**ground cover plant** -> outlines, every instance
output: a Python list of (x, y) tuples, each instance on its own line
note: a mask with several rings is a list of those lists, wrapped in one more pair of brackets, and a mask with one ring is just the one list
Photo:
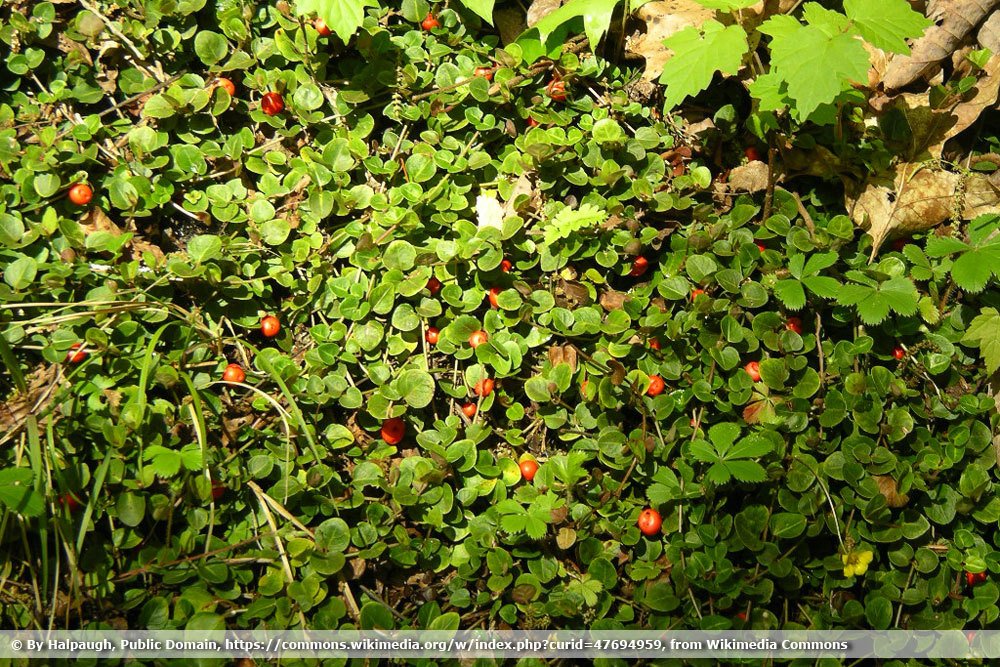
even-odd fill
[[(700, 4), (593, 0), (532, 4), (390, 0), (7, 2), (0, 11), (0, 302), (0, 626), (147, 628), (961, 628), (994, 627), (999, 617), (996, 374), (1000, 361), (1000, 230), (996, 114), (1000, 62), (989, 47), (1000, 13), (976, 15), (961, 3), (936, 23), (902, 0), (791, 4), (704, 0)], [(946, 28), (955, 40), (942, 55), (927, 54)]]

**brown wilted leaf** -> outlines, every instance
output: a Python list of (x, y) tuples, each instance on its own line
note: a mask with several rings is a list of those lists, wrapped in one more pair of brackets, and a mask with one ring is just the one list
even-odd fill
[(612, 359), (607, 362), (607, 364), (611, 370), (611, 381), (613, 385), (618, 386), (622, 384), (627, 374), (626, 367), (616, 360)]
[(133, 239), (131, 243), (132, 249), (132, 258), (139, 261), (143, 260), (144, 253), (149, 252), (153, 257), (157, 265), (162, 264), (165, 260), (165, 255), (159, 246), (142, 240)]
[(981, 26), (977, 35), (977, 43), (983, 48), (989, 49), (994, 54), (1000, 54), (1000, 9), (995, 9), (993, 12)]
[(548, 356), (550, 363), (554, 366), (563, 363), (568, 364), (574, 373), (577, 369), (578, 358), (576, 349), (573, 345), (557, 346), (549, 347)]
[(900, 508), (905, 506), (909, 501), (909, 497), (905, 494), (898, 494), (898, 485), (895, 479), (887, 475), (879, 475), (874, 476), (880, 492), (885, 498), (888, 506), (892, 508)]
[(599, 300), (601, 306), (608, 311), (618, 310), (622, 308), (625, 301), (629, 299), (629, 295), (626, 293), (614, 290), (606, 290), (601, 293)]
[(659, 0), (642, 5), (634, 15), (646, 24), (646, 33), (630, 38), (626, 41), (626, 51), (642, 56), (645, 60), (645, 67), (642, 78), (648, 81), (656, 81), (662, 73), (664, 65), (672, 55), (672, 51), (663, 44), (663, 40), (687, 27), (699, 27), (706, 21), (715, 17), (715, 10), (704, 7), (693, 0)]
[(568, 507), (564, 505), (560, 507), (552, 509), (550, 512), (550, 517), (551, 523), (556, 524), (563, 523), (568, 515)]
[(94, 206), (82, 216), (79, 223), (84, 233), (89, 235), (95, 232), (108, 232), (115, 236), (121, 235), (122, 231), (107, 215), (103, 210), (98, 207)]
[(986, 16), (1000, 4), (1000, 0), (933, 0), (928, 5), (927, 16), (936, 23), (928, 28), (922, 36), (914, 42), (909, 55), (896, 55), (886, 67), (883, 83), (887, 89), (900, 89), (922, 77), (929, 77), (939, 69), (941, 61), (951, 56)]
[(570, 280), (560, 280), (560, 288), (567, 298), (579, 305), (588, 305), (590, 302), (590, 294), (587, 288), (579, 282)]
[(767, 164), (759, 160), (753, 160), (747, 164), (731, 169), (728, 180), (730, 191), (745, 192), (753, 193), (765, 190), (768, 184), (769, 174), (769, 169)]

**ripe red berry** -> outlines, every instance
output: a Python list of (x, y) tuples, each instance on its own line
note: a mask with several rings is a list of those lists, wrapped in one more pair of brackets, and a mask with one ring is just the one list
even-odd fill
[(225, 369), (223, 375), (223, 380), (227, 382), (240, 383), (244, 382), (246, 378), (246, 374), (239, 364), (231, 363)]
[(262, 319), (260, 329), (263, 335), (268, 338), (273, 338), (280, 332), (280, 321), (276, 316), (268, 315)]
[(760, 154), (757, 148), (753, 146), (750, 146), (745, 149), (744, 153), (746, 157), (750, 161), (755, 161), (760, 160)]
[(520, 462), (519, 467), (521, 474), (526, 481), (531, 482), (540, 466), (535, 459), (526, 459)]
[(394, 445), (402, 441), (405, 433), (406, 427), (405, 423), (401, 417), (394, 417), (384, 421), (381, 430), (381, 437), (387, 444)]
[(72, 186), (68, 192), (68, 196), (71, 202), (79, 207), (87, 204), (92, 200), (93, 194), (93, 190), (88, 184), (79, 183)]
[(235, 95), (236, 91), (236, 87), (233, 81), (227, 78), (223, 77), (219, 77), (216, 82), (218, 86), (226, 90), (231, 97)]
[(896, 346), (893, 350), (892, 355), (897, 360), (902, 360), (906, 355), (904, 348), (900, 346)]
[(768, 249), (763, 244), (759, 243), (756, 243), (757, 247), (761, 253), (763, 253)]
[(662, 525), (662, 519), (659, 512), (651, 508), (645, 508), (639, 515), (637, 524), (641, 532), (647, 536), (652, 536), (658, 533)]
[(226, 489), (225, 485), (221, 482), (217, 480), (212, 480), (211, 493), (213, 500), (219, 500), (224, 494)]
[(698, 296), (705, 294), (704, 289), (696, 288), (692, 290), (690, 297), (691, 301), (695, 301)]
[(751, 361), (746, 364), (744, 368), (745, 371), (749, 376), (753, 382), (757, 382), (761, 380), (760, 369), (760, 365), (758, 361)]
[(268, 92), (263, 97), (261, 101), (261, 109), (266, 115), (273, 116), (283, 112), (285, 105), (282, 95), (276, 92)]
[(475, 384), (473, 390), (476, 395), (481, 397), (485, 397), (489, 395), (493, 392), (495, 385), (495, 381), (490, 378), (484, 378)]
[(477, 411), (477, 407), (475, 403), (470, 402), (464, 404), (461, 409), (463, 413), (467, 417), (471, 419), (476, 415)]
[(661, 344), (658, 338), (653, 337), (648, 340), (648, 344), (651, 349), (657, 350), (661, 350)]
[(469, 343), (471, 347), (475, 348), (487, 342), (488, 340), (488, 335), (485, 331), (481, 330), (477, 330), (472, 333), (469, 338)]
[(491, 81), (493, 77), (493, 71), (494, 71), (492, 67), (477, 67), (474, 71), (474, 76), (479, 77), (485, 78), (487, 81)]
[(428, 327), (425, 334), (425, 339), (428, 344), (434, 345), (438, 342), (439, 338), (439, 329), (435, 327)]
[(62, 494), (57, 498), (57, 502), (60, 506), (65, 507), (70, 514), (75, 513), (81, 506), (81, 504), (72, 493), (68, 492)]
[(440, 23), (433, 13), (429, 12), (425, 18), (421, 21), (421, 27), (426, 31), (430, 31), (436, 28), (440, 27)]
[(331, 35), (332, 31), (322, 18), (316, 18), (313, 24), (316, 30), (320, 36), (326, 37)]
[(503, 259), (500, 265), (500, 270), (505, 273), (509, 273), (512, 267), (512, 263), (507, 259)]
[(633, 277), (639, 277), (646, 273), (649, 266), (649, 262), (645, 257), (639, 256), (634, 261), (631, 269), (629, 275)]
[(967, 585), (970, 587), (972, 587), (987, 580), (987, 576), (986, 572), (974, 573), (967, 571), (966, 570), (965, 574)]
[(565, 82), (561, 80), (554, 80), (549, 82), (546, 88), (546, 92), (550, 99), (554, 101), (561, 102), (565, 101), (567, 99)]
[(747, 622), (747, 616), (745, 612), (739, 612), (736, 616), (736, 618), (743, 622)]
[(786, 329), (793, 332), (801, 335), (803, 331), (802, 320), (798, 316), (793, 316), (788, 318), (786, 322)]
[(74, 343), (71, 347), (69, 352), (67, 353), (66, 360), (69, 363), (77, 364), (82, 362), (86, 358), (88, 353), (81, 343)]
[(532, 127), (537, 127), (540, 123), (535, 119), (533, 117), (529, 116), (527, 119), (527, 124), (529, 128)]
[(648, 395), (654, 397), (662, 393), (665, 387), (665, 383), (659, 375), (649, 375), (650, 383), (646, 393)]
[(502, 291), (500, 287), (492, 287), (488, 293), (488, 299), (492, 308), (497, 309), (498, 307), (498, 294)]
[(432, 295), (436, 295), (442, 288), (442, 284), (436, 277), (432, 276), (428, 281), (426, 287), (430, 291)]

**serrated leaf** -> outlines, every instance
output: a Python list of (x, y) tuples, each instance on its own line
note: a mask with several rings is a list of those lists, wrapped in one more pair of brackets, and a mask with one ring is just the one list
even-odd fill
[(812, 292), (818, 296), (828, 299), (835, 298), (842, 285), (839, 281), (834, 278), (827, 276), (810, 276), (803, 279), (803, 284)]
[(749, 87), (750, 94), (758, 100), (758, 107), (760, 111), (777, 111), (782, 110), (788, 106), (787, 85), (785, 81), (775, 73), (768, 73), (757, 77)]
[(965, 252), (954, 262), (951, 272), (952, 277), (957, 285), (968, 292), (978, 293), (983, 290), (992, 276), (1000, 276), (1000, 244), (990, 244)]
[(987, 373), (992, 373), (1000, 369), (1000, 313), (994, 308), (988, 307), (983, 309), (979, 315), (972, 320), (968, 329), (962, 339), (963, 343), (969, 344), (973, 343), (978, 346), (986, 364)]
[(773, 451), (773, 446), (771, 442), (761, 436), (755, 435), (750, 435), (739, 441), (727, 454), (727, 460), (739, 458), (755, 458), (767, 455)]
[(802, 282), (796, 279), (786, 279), (777, 282), (774, 287), (774, 294), (782, 303), (787, 309), (795, 311), (802, 309), (806, 303), (806, 297), (802, 286)]
[(824, 269), (834, 265), (838, 259), (837, 253), (821, 253), (812, 255), (806, 263), (803, 272), (804, 274), (809, 276), (817, 274)]
[(934, 300), (930, 297), (924, 297), (920, 299), (918, 307), (921, 317), (925, 321), (931, 324), (937, 323), (940, 318), (940, 312)]
[(604, 222), (607, 217), (607, 213), (591, 204), (585, 203), (575, 210), (567, 207), (558, 212), (545, 229), (544, 242), (549, 245), (561, 239), (567, 238), (572, 234), (586, 228), (592, 228)]
[(793, 19), (791, 24), (784, 20), (791, 17), (773, 17), (760, 26), (759, 31), (771, 36), (771, 63), (775, 72), (787, 82), (789, 97), (793, 99), (802, 117), (806, 118), (822, 104), (831, 102), (853, 82), (866, 82), (869, 65), (869, 57), (862, 43), (852, 35), (845, 33), (830, 35), (820, 27), (811, 25), (803, 26)]
[(723, 422), (710, 427), (708, 431), (709, 438), (715, 446), (717, 451), (721, 453), (726, 451), (739, 436), (741, 429), (738, 425), (733, 423)]
[(878, 324), (885, 320), (891, 310), (905, 316), (912, 315), (917, 311), (919, 295), (913, 283), (905, 277), (896, 277), (874, 287), (855, 284), (849, 284), (842, 287), (838, 296), (838, 302), (842, 305), (855, 305), (859, 316), (864, 323), (871, 325)]
[(728, 461), (724, 464), (730, 475), (738, 481), (750, 483), (763, 482), (766, 478), (766, 470), (759, 464), (752, 461)]
[(601, 39), (609, 28), (613, 12), (617, 4), (606, 0), (574, 0), (565, 4), (548, 14), (532, 27), (539, 32), (541, 42), (545, 43), (548, 36), (554, 31), (565, 23), (576, 18), (582, 17), (585, 31), (592, 48), (596, 48)]
[(920, 37), (932, 22), (921, 13), (914, 11), (907, 0), (844, 0), (844, 10), (862, 36), (876, 48), (907, 55), (911, 53), (905, 40)]
[(720, 458), (712, 446), (707, 442), (703, 440), (697, 440), (691, 443), (689, 450), (691, 456), (700, 461), (707, 463), (719, 462)]
[(300, 16), (309, 17), (315, 14), (328, 25), (346, 45), (363, 23), (365, 7), (378, 7), (377, 0), (298, 0), (295, 4), (295, 11)]
[(726, 464), (721, 462), (713, 465), (706, 471), (706, 478), (715, 484), (720, 485), (728, 483), (732, 477)]
[(946, 236), (933, 236), (927, 240), (926, 249), (927, 256), (937, 258), (964, 251), (970, 249), (969, 245), (958, 239)]
[(673, 108), (687, 97), (692, 96), (707, 88), (716, 72), (731, 75), (736, 74), (748, 49), (746, 32), (738, 25), (724, 26), (713, 19), (702, 24), (701, 30), (689, 26), (665, 39), (663, 43), (674, 52), (674, 56), (665, 64), (659, 80), (667, 85), (664, 99), (666, 108)]

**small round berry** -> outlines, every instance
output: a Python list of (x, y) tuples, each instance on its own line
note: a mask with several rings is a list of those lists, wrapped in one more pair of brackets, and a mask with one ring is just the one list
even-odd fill
[(651, 508), (646, 508), (640, 514), (637, 521), (637, 525), (642, 533), (647, 536), (651, 536), (656, 535), (660, 531), (662, 524), (662, 518), (659, 512)]
[(464, 415), (470, 419), (474, 418), (476, 414), (478, 409), (475, 403), (468, 402), (464, 404), (461, 409)]
[(442, 284), (436, 277), (432, 276), (428, 281), (426, 287), (430, 291), (432, 295), (436, 295), (442, 288)]
[(268, 315), (262, 319), (260, 329), (263, 335), (268, 338), (273, 338), (280, 332), (280, 321), (276, 316)]
[(488, 341), (488, 335), (485, 331), (481, 330), (477, 330), (472, 333), (469, 338), (469, 343), (471, 347), (476, 348)]
[(233, 81), (227, 78), (223, 77), (219, 77), (216, 82), (218, 86), (226, 90), (231, 97), (235, 96), (236, 92), (236, 87)]
[(246, 374), (240, 365), (231, 362), (225, 369), (223, 375), (223, 380), (227, 382), (238, 383), (244, 382), (246, 378)]
[(71, 202), (78, 206), (83, 206), (89, 203), (93, 197), (93, 189), (88, 185), (83, 183), (79, 183), (72, 186), (68, 192), (68, 196)]
[(745, 371), (753, 382), (757, 382), (761, 380), (760, 369), (760, 365), (758, 361), (750, 361), (745, 365), (744, 369)]
[(647, 395), (654, 397), (662, 393), (665, 387), (665, 381), (658, 375), (649, 375), (650, 383), (646, 393)]
[(795, 333), (801, 335), (803, 331), (802, 319), (796, 316), (791, 316), (793, 317), (789, 317), (786, 323), (786, 329)]
[(488, 298), (491, 308), (495, 309), (499, 308), (498, 301), (498, 296), (502, 290), (500, 287), (492, 287), (488, 293)]
[(440, 27), (440, 23), (433, 13), (429, 12), (425, 18), (421, 22), (421, 27), (426, 31), (431, 31), (436, 28)]
[(313, 23), (314, 27), (320, 36), (326, 37), (331, 35), (332, 31), (326, 23), (322, 18), (316, 18)]
[(71, 347), (67, 354), (66, 359), (67, 363), (79, 364), (87, 357), (88, 353), (81, 343), (74, 343)]
[(476, 395), (482, 397), (488, 396), (493, 392), (495, 385), (495, 381), (491, 378), (484, 378), (475, 384), (473, 390)]
[(749, 161), (756, 161), (760, 160), (760, 154), (758, 150), (755, 146), (750, 146), (745, 149), (744, 153), (746, 157)]
[(629, 275), (633, 277), (639, 277), (646, 273), (649, 267), (649, 261), (645, 257), (639, 256), (634, 261), (631, 269)]
[(507, 273), (511, 271), (512, 266), (512, 262), (507, 259), (503, 259), (500, 265), (501, 272)]
[(906, 352), (902, 346), (897, 346), (893, 349), (892, 356), (897, 360), (902, 360), (906, 356)]
[(492, 80), (494, 71), (492, 67), (477, 67), (474, 71), (474, 76), (484, 78), (488, 81)]
[(394, 445), (402, 441), (406, 430), (406, 425), (404, 421), (401, 417), (394, 417), (384, 421), (381, 430), (381, 437), (387, 444)]
[(690, 297), (691, 301), (695, 301), (698, 296), (706, 294), (704, 290), (699, 288), (695, 288), (691, 293)]
[(539, 468), (539, 465), (535, 459), (526, 459), (520, 462), (519, 467), (521, 474), (526, 481), (531, 482), (535, 476)]
[(268, 92), (263, 97), (261, 101), (261, 109), (266, 115), (273, 116), (283, 112), (285, 105), (282, 95), (276, 92)]
[(553, 80), (546, 86), (546, 92), (550, 99), (554, 101), (561, 102), (565, 101), (567, 99), (565, 82), (561, 80)]
[(425, 334), (425, 339), (428, 344), (432, 345), (436, 345), (439, 339), (439, 329), (435, 327), (428, 327)]

